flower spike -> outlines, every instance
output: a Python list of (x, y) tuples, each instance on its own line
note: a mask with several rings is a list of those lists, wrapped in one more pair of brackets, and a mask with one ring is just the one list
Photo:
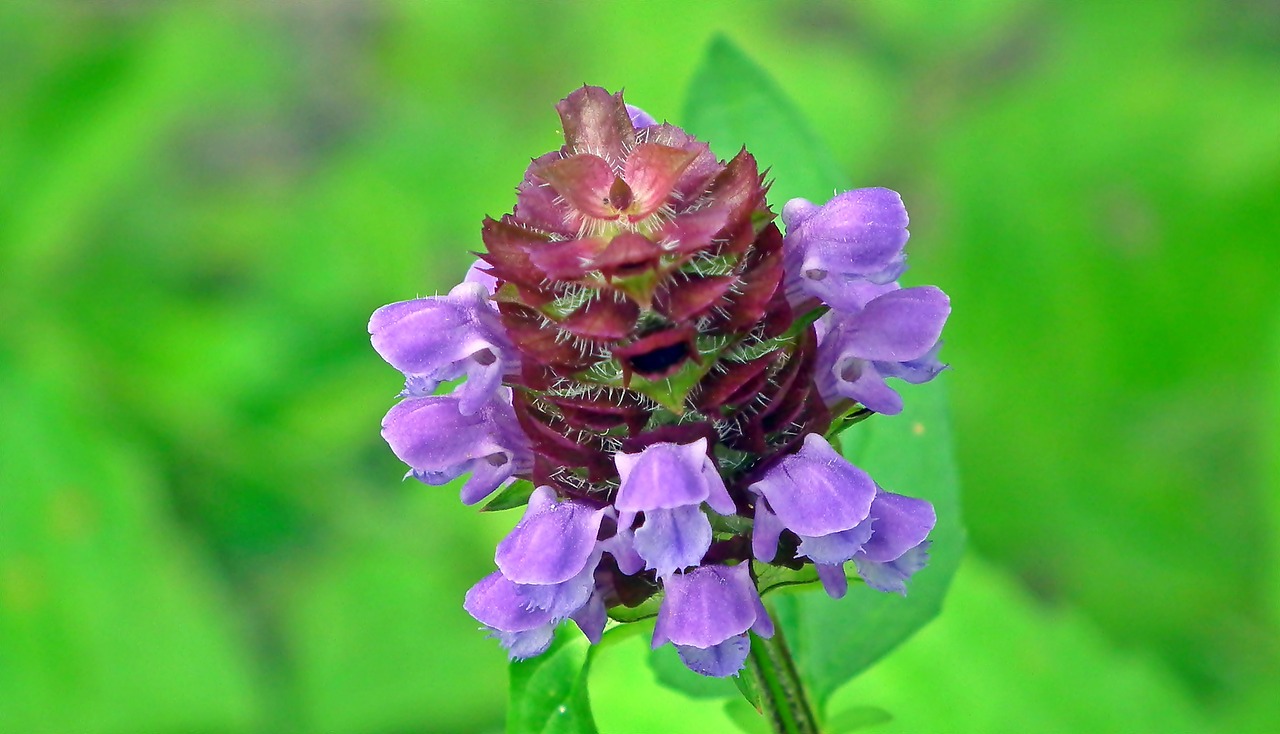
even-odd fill
[(768, 638), (775, 630), (757, 589), (757, 572), (792, 573), (811, 565), (830, 596), (844, 596), (853, 577), (876, 591), (905, 593), (909, 579), (924, 566), (935, 517), (930, 503), (883, 490), (868, 473), (845, 460), (831, 443), (852, 414), (900, 412), (903, 400), (884, 380), (925, 383), (944, 369), (937, 352), (951, 302), (937, 287), (900, 288), (908, 220), (901, 196), (882, 187), (847, 191), (820, 205), (799, 198), (785, 204), (780, 224), (767, 199), (768, 186), (755, 158), (746, 150), (719, 161), (707, 144), (596, 86), (576, 89), (556, 106), (565, 144), (530, 161), (510, 212), (482, 223), (483, 250), (462, 283), (445, 295), (393, 303), (375, 312), (368, 326), (375, 351), (405, 376), (405, 390), (383, 420), (382, 435), (413, 477), (433, 486), (461, 480), (461, 500), (473, 505), (505, 487), (489, 507), (509, 507), (528, 497), (524, 515), (495, 549), (495, 570), (467, 591), (463, 606), (517, 659), (539, 655), (549, 647), (558, 625), (571, 619), (591, 642), (599, 641), (609, 618), (659, 599), (653, 645), (673, 644), (685, 666), (706, 676), (736, 676), (750, 653), (751, 633)]

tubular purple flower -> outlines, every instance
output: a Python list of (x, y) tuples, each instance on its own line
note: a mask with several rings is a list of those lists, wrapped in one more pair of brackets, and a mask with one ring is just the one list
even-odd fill
[(594, 572), (604, 552), (597, 538), (606, 509), (592, 507), (575, 500), (557, 501), (554, 490), (544, 486), (535, 490), (521, 520), (507, 537), (499, 543), (494, 557), (500, 571), (485, 578), (468, 593), (465, 608), (481, 622), (492, 629), (514, 658), (540, 653), (550, 641), (550, 631), (563, 619), (572, 618), (593, 642), (599, 640), (605, 621), (605, 607), (595, 587)]
[(935, 510), (929, 501), (878, 490), (870, 510), (874, 533), (872, 537), (855, 557), (869, 562), (884, 563), (895, 560), (911, 549), (923, 543), (936, 523)]
[(587, 603), (571, 615), (571, 618), (592, 644), (597, 644), (601, 641), (604, 629), (608, 620), (607, 610), (602, 597), (598, 591), (591, 595)]
[(885, 284), (896, 279), (905, 269), (904, 247), (908, 238), (908, 216), (899, 194), (884, 188), (867, 188), (843, 192), (820, 207), (805, 199), (793, 199), (784, 206), (782, 217), (787, 228), (784, 247), (788, 255), (789, 275), (798, 279), (802, 288), (834, 308), (848, 308), (848, 286), (859, 280)]
[(783, 527), (790, 530), (801, 538), (801, 554), (825, 563), (841, 562), (852, 558), (870, 536), (870, 526), (861, 527), (867, 519), (876, 493), (876, 485), (868, 474), (845, 460), (820, 434), (812, 433), (806, 436), (800, 450), (783, 458), (748, 488), (762, 499), (756, 505), (756, 525), (753, 536), (753, 553), (759, 560), (770, 562), (776, 557), (778, 537)]
[(591, 598), (595, 589), (594, 574), (602, 555), (598, 548), (591, 555), (577, 574), (562, 582), (545, 584), (516, 584), (519, 594), (524, 603), (532, 609), (545, 610), (559, 620), (568, 617), (579, 611)]
[(482, 579), (465, 594), (464, 609), (493, 632), (513, 660), (522, 659), (539, 655), (549, 647), (553, 638), (554, 628), (559, 621), (548, 611), (529, 607), (525, 602), (517, 586), (502, 576), (501, 572), (494, 572)]
[(596, 552), (597, 536), (605, 512), (604, 508), (594, 508), (575, 500), (557, 501), (553, 488), (545, 486), (536, 489), (532, 495), (523, 517), (507, 537), (498, 544), (494, 560), (504, 576), (515, 583), (544, 585), (563, 583), (580, 574)]
[(570, 609), (546, 609), (529, 604), (526, 593), (527, 587), (513, 583), (499, 572), (494, 572), (483, 578), (468, 591), (464, 600), (464, 609), (489, 629), (507, 650), (510, 659), (517, 660), (539, 655), (549, 647), (553, 638), (555, 627), (566, 618), (571, 618), (593, 643), (599, 641), (606, 619), (603, 601), (594, 593), (580, 600)]
[(504, 374), (515, 367), (511, 359), (512, 347), (501, 326), (497, 313), (488, 302), (488, 294), (483, 284), (465, 282), (455, 287), (448, 295), (394, 303), (376, 310), (368, 323), (374, 349), (391, 365), (405, 374), (408, 384), (406, 392), (412, 395), (428, 395), (442, 382), (466, 375), (468, 380), (457, 390), (462, 414), (470, 414), (479, 410), (500, 386)]
[(872, 587), (880, 591), (906, 594), (905, 582), (914, 573), (924, 566), (926, 558), (927, 537), (936, 523), (936, 516), (933, 506), (928, 501), (896, 494), (877, 489), (866, 524), (871, 530), (869, 538), (862, 541), (861, 547), (848, 559), (825, 560), (809, 554), (815, 561), (820, 579), (828, 594), (834, 598), (841, 598), (846, 593), (847, 581), (843, 568), (845, 560), (853, 560), (860, 576)]
[(645, 561), (645, 567), (656, 570), (659, 576), (667, 577), (679, 569), (698, 564), (710, 546), (712, 535), (711, 523), (701, 509), (701, 503), (706, 502), (720, 514), (732, 515), (736, 508), (713, 462), (707, 453), (708, 441), (702, 438), (689, 444), (663, 443), (652, 444), (636, 454), (617, 453), (614, 458), (621, 482), (615, 504), (619, 514), (619, 528), (630, 527), (637, 512), (645, 514), (644, 524), (634, 531), (634, 548)]
[(685, 573), (673, 575), (665, 581), (666, 598), (662, 602), (655, 626), (652, 643), (655, 649), (668, 642), (674, 645), (688, 667), (704, 675), (722, 677), (735, 674), (742, 669), (749, 647), (746, 634), (749, 629), (764, 637), (772, 637), (774, 629), (750, 576), (748, 563), (733, 566), (713, 565), (697, 567)]
[(818, 377), (820, 390), (829, 403), (835, 402), (837, 395), (854, 400), (876, 412), (893, 415), (902, 411), (901, 396), (884, 382), (886, 377), (895, 377), (916, 384), (927, 382), (945, 367), (937, 358), (940, 334), (950, 312), (949, 298), (932, 285), (902, 289), (893, 289), (876, 296), (852, 313), (834, 311), (823, 317), (819, 340)]
[(519, 430), (510, 403), (510, 389), (504, 389), (478, 411), (468, 415), (461, 412), (459, 399), (451, 396), (439, 396), (405, 399), (393, 406), (382, 422), (382, 435), (397, 456), (412, 468), (411, 475), (427, 484), (442, 485), (468, 472), (472, 475), (460, 492), (464, 504), (473, 504), (485, 498), (523, 467), (531, 463), (527, 440)]

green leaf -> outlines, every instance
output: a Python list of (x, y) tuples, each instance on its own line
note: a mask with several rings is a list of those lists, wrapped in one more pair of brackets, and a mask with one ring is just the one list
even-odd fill
[[(828, 708), (836, 712), (823, 731), (838, 734), (837, 721), (853, 725), (875, 723), (874, 734), (914, 734), (920, 732), (946, 732), (950, 734), (1019, 734), (1023, 732), (1088, 732), (1092, 734), (1126, 734), (1132, 732), (1173, 732), (1193, 734), (1210, 730), (1191, 693), (1154, 660), (1136, 650), (1117, 650), (1093, 623), (1070, 609), (1041, 607), (1009, 576), (970, 554), (960, 568), (946, 613), (889, 658), (835, 693)], [(1225, 728), (1220, 731), (1272, 731), (1263, 726), (1251, 729)], [(1268, 680), (1271, 706), (1274, 710), (1274, 685)]]
[(649, 666), (654, 672), (657, 682), (664, 686), (681, 692), (694, 699), (736, 698), (738, 691), (730, 679), (704, 676), (694, 672), (684, 665), (673, 645), (664, 645), (650, 651)]
[(608, 612), (609, 617), (617, 622), (630, 623), (656, 617), (664, 596), (662, 592), (658, 592), (635, 607), (617, 606), (610, 608)]
[(595, 734), (597, 730), (592, 716), (587, 690), (591, 646), (583, 636), (562, 626), (549, 650), (541, 656), (510, 664), (510, 699), (507, 723), (507, 734)]
[(505, 488), (481, 508), (480, 512), (491, 512), (517, 508), (527, 504), (531, 495), (535, 488), (533, 483), (527, 480), (517, 480)]
[[(938, 511), (938, 524), (931, 536), (930, 565), (911, 580), (908, 597), (882, 594), (862, 585), (852, 586), (844, 600), (831, 600), (819, 591), (780, 595), (773, 602), (792, 646), (801, 675), (820, 709), (832, 692), (901, 643), (937, 614), (964, 547), (964, 532), (960, 523), (957, 480), (953, 462), (943, 386), (936, 383), (918, 387), (902, 386), (907, 409), (899, 416), (874, 416), (841, 435), (845, 456), (870, 473), (887, 490), (930, 500)], [(744, 144), (764, 166), (770, 166), (775, 179), (770, 198), (775, 207), (797, 195), (824, 202), (835, 189), (847, 187), (837, 167), (777, 85), (725, 38), (716, 39), (696, 77), (684, 116), (690, 134), (710, 140), (722, 156)]]
[(801, 114), (786, 98), (774, 81), (725, 37), (719, 35), (712, 42), (701, 67), (694, 75), (683, 118), (685, 129), (700, 139), (708, 141), (719, 156), (728, 158), (745, 145), (763, 168), (770, 167), (774, 179), (769, 198), (776, 212), (787, 199), (802, 196), (818, 201), (828, 198), (845, 177)]

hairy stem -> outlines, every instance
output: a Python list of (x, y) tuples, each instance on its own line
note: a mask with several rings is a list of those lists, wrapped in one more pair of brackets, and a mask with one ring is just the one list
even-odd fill
[(820, 734), (817, 721), (800, 680), (779, 624), (773, 637), (766, 639), (752, 633), (748, 668), (755, 679), (758, 690), (760, 707), (773, 733), (778, 734)]

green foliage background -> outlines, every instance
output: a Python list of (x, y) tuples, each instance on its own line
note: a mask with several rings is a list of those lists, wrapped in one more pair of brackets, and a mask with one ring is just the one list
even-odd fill
[[(1253, 0), (1091, 3), (997, 0), (810, 2), (635, 0), (631, 2), (45, 2), (10, 0), (0, 7), (0, 729), (15, 734), (487, 733), (504, 725), (506, 661), (459, 607), (463, 591), (490, 568), (493, 544), (515, 519), (462, 509), (452, 491), (398, 483), (402, 468), (376, 434), (399, 383), (366, 343), (367, 314), (383, 303), (446, 290), (466, 270), (483, 215), (507, 212), (527, 159), (557, 144), (554, 102), (583, 81), (627, 90), (628, 100), (674, 122), (707, 40), (723, 31), (773, 74), (835, 154), (844, 179), (900, 190), (912, 214), (912, 280), (941, 284), (955, 301), (945, 357), (971, 548), (942, 616), (882, 663), (832, 696), (831, 716), (873, 732), (1276, 731), (1280, 715), (1280, 305), (1280, 10)], [(651, 669), (642, 634), (605, 648), (590, 668), (590, 699), (603, 734), (727, 730), (736, 701), (673, 691)]]

